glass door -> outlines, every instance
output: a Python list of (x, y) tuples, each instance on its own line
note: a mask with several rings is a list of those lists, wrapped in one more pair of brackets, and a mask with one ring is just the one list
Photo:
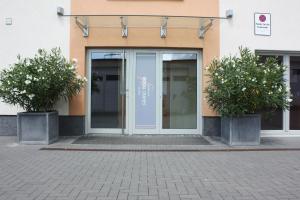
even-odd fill
[(132, 125), (133, 129), (133, 134), (200, 134), (201, 132), (199, 116), (201, 112), (199, 105), (200, 96), (199, 91), (199, 86), (201, 74), (198, 74), (199, 58), (199, 54), (195, 52), (179, 51), (164, 51), (160, 50), (154, 51), (147, 51), (137, 50), (134, 55), (135, 63), (131, 74), (134, 74), (134, 81), (133, 85), (134, 89), (132, 96), (134, 97), (132, 102), (133, 112), (132, 110), (134, 120)]
[(89, 114), (87, 127), (89, 128), (88, 133), (124, 133), (126, 129), (126, 54), (122, 51), (99, 51), (95, 50), (89, 52), (90, 60), (88, 90), (88, 108)]

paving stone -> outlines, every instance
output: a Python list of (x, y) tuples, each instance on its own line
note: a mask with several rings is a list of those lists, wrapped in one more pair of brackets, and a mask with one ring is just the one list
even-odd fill
[(273, 199), (277, 200), (300, 199), (300, 153), (295, 151), (225, 152), (111, 152), (57, 151), (39, 151), (40, 146), (22, 145), (7, 145), (7, 140), (2, 142), (0, 136), (0, 200), (136, 200), (174, 200), (193, 199), (228, 200), (266, 200)]

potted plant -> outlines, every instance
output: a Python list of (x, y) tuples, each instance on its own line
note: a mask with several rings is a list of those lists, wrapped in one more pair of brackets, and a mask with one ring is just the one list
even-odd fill
[(216, 59), (207, 67), (207, 74), (209, 78), (208, 85), (206, 89), (208, 103), (217, 113), (221, 115), (221, 137), (222, 141), (230, 145), (256, 145), (260, 144), (260, 111), (267, 109), (288, 109), (290, 101), (291, 102), (289, 89), (286, 86), (284, 78), (285, 66), (278, 64), (276, 58), (269, 58), (263, 63), (260, 62), (260, 58), (247, 48), (240, 48), (240, 56), (234, 56), (224, 57), (220, 60)]
[(33, 144), (50, 144), (58, 139), (58, 112), (54, 110), (54, 106), (59, 99), (67, 100), (74, 95), (78, 94), (87, 79), (76, 74), (76, 60), (69, 62), (63, 57), (59, 48), (55, 48), (48, 52), (42, 49), (39, 49), (37, 54), (32, 58), (21, 58), (19, 55), (17, 62), (8, 68), (1, 71), (0, 74), (0, 98), (5, 102), (10, 104), (17, 105), (24, 109), (27, 112), (21, 112), (17, 114), (17, 132), (20, 143)]

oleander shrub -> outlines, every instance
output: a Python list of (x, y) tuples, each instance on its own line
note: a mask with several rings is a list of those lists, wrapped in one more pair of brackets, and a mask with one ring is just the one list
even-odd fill
[(284, 78), (284, 74), (286, 67), (278, 63), (276, 58), (269, 57), (264, 63), (260, 62), (260, 57), (252, 52), (247, 48), (240, 48), (240, 56), (226, 56), (220, 59), (214, 59), (206, 69), (208, 78), (209, 77), (208, 85), (205, 90), (206, 91), (208, 103), (212, 109), (222, 116), (239, 116), (247, 114), (254, 114), (266, 109), (274, 110), (279, 109), (289, 109), (289, 104), (292, 100), (290, 96), (289, 88), (287, 88)]
[(21, 107), (28, 112), (42, 112), (54, 110), (54, 106), (59, 99), (63, 99), (67, 100), (71, 97), (79, 93), (87, 79), (76, 74), (76, 67), (77, 63), (75, 58), (73, 61), (68, 61), (62, 54), (60, 48), (55, 48), (47, 52), (45, 49), (39, 49), (36, 55), (31, 58), (21, 58), (21, 56), (17, 56), (17, 62), (8, 68), (1, 71), (0, 74), (0, 97), (2, 101), (10, 104), (17, 105)]

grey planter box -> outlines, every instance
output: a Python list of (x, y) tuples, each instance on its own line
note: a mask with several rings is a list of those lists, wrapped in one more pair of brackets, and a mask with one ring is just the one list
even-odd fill
[(236, 117), (222, 117), (221, 120), (221, 136), (222, 142), (232, 146), (237, 146), (258, 145), (260, 144), (261, 120), (261, 119), (260, 115), (244, 115), (246, 116)]
[(55, 112), (26, 112), (18, 113), (17, 116), (17, 132), (19, 140), (20, 143), (25, 144), (50, 144), (58, 140), (59, 133), (58, 124), (58, 112), (54, 111)]

